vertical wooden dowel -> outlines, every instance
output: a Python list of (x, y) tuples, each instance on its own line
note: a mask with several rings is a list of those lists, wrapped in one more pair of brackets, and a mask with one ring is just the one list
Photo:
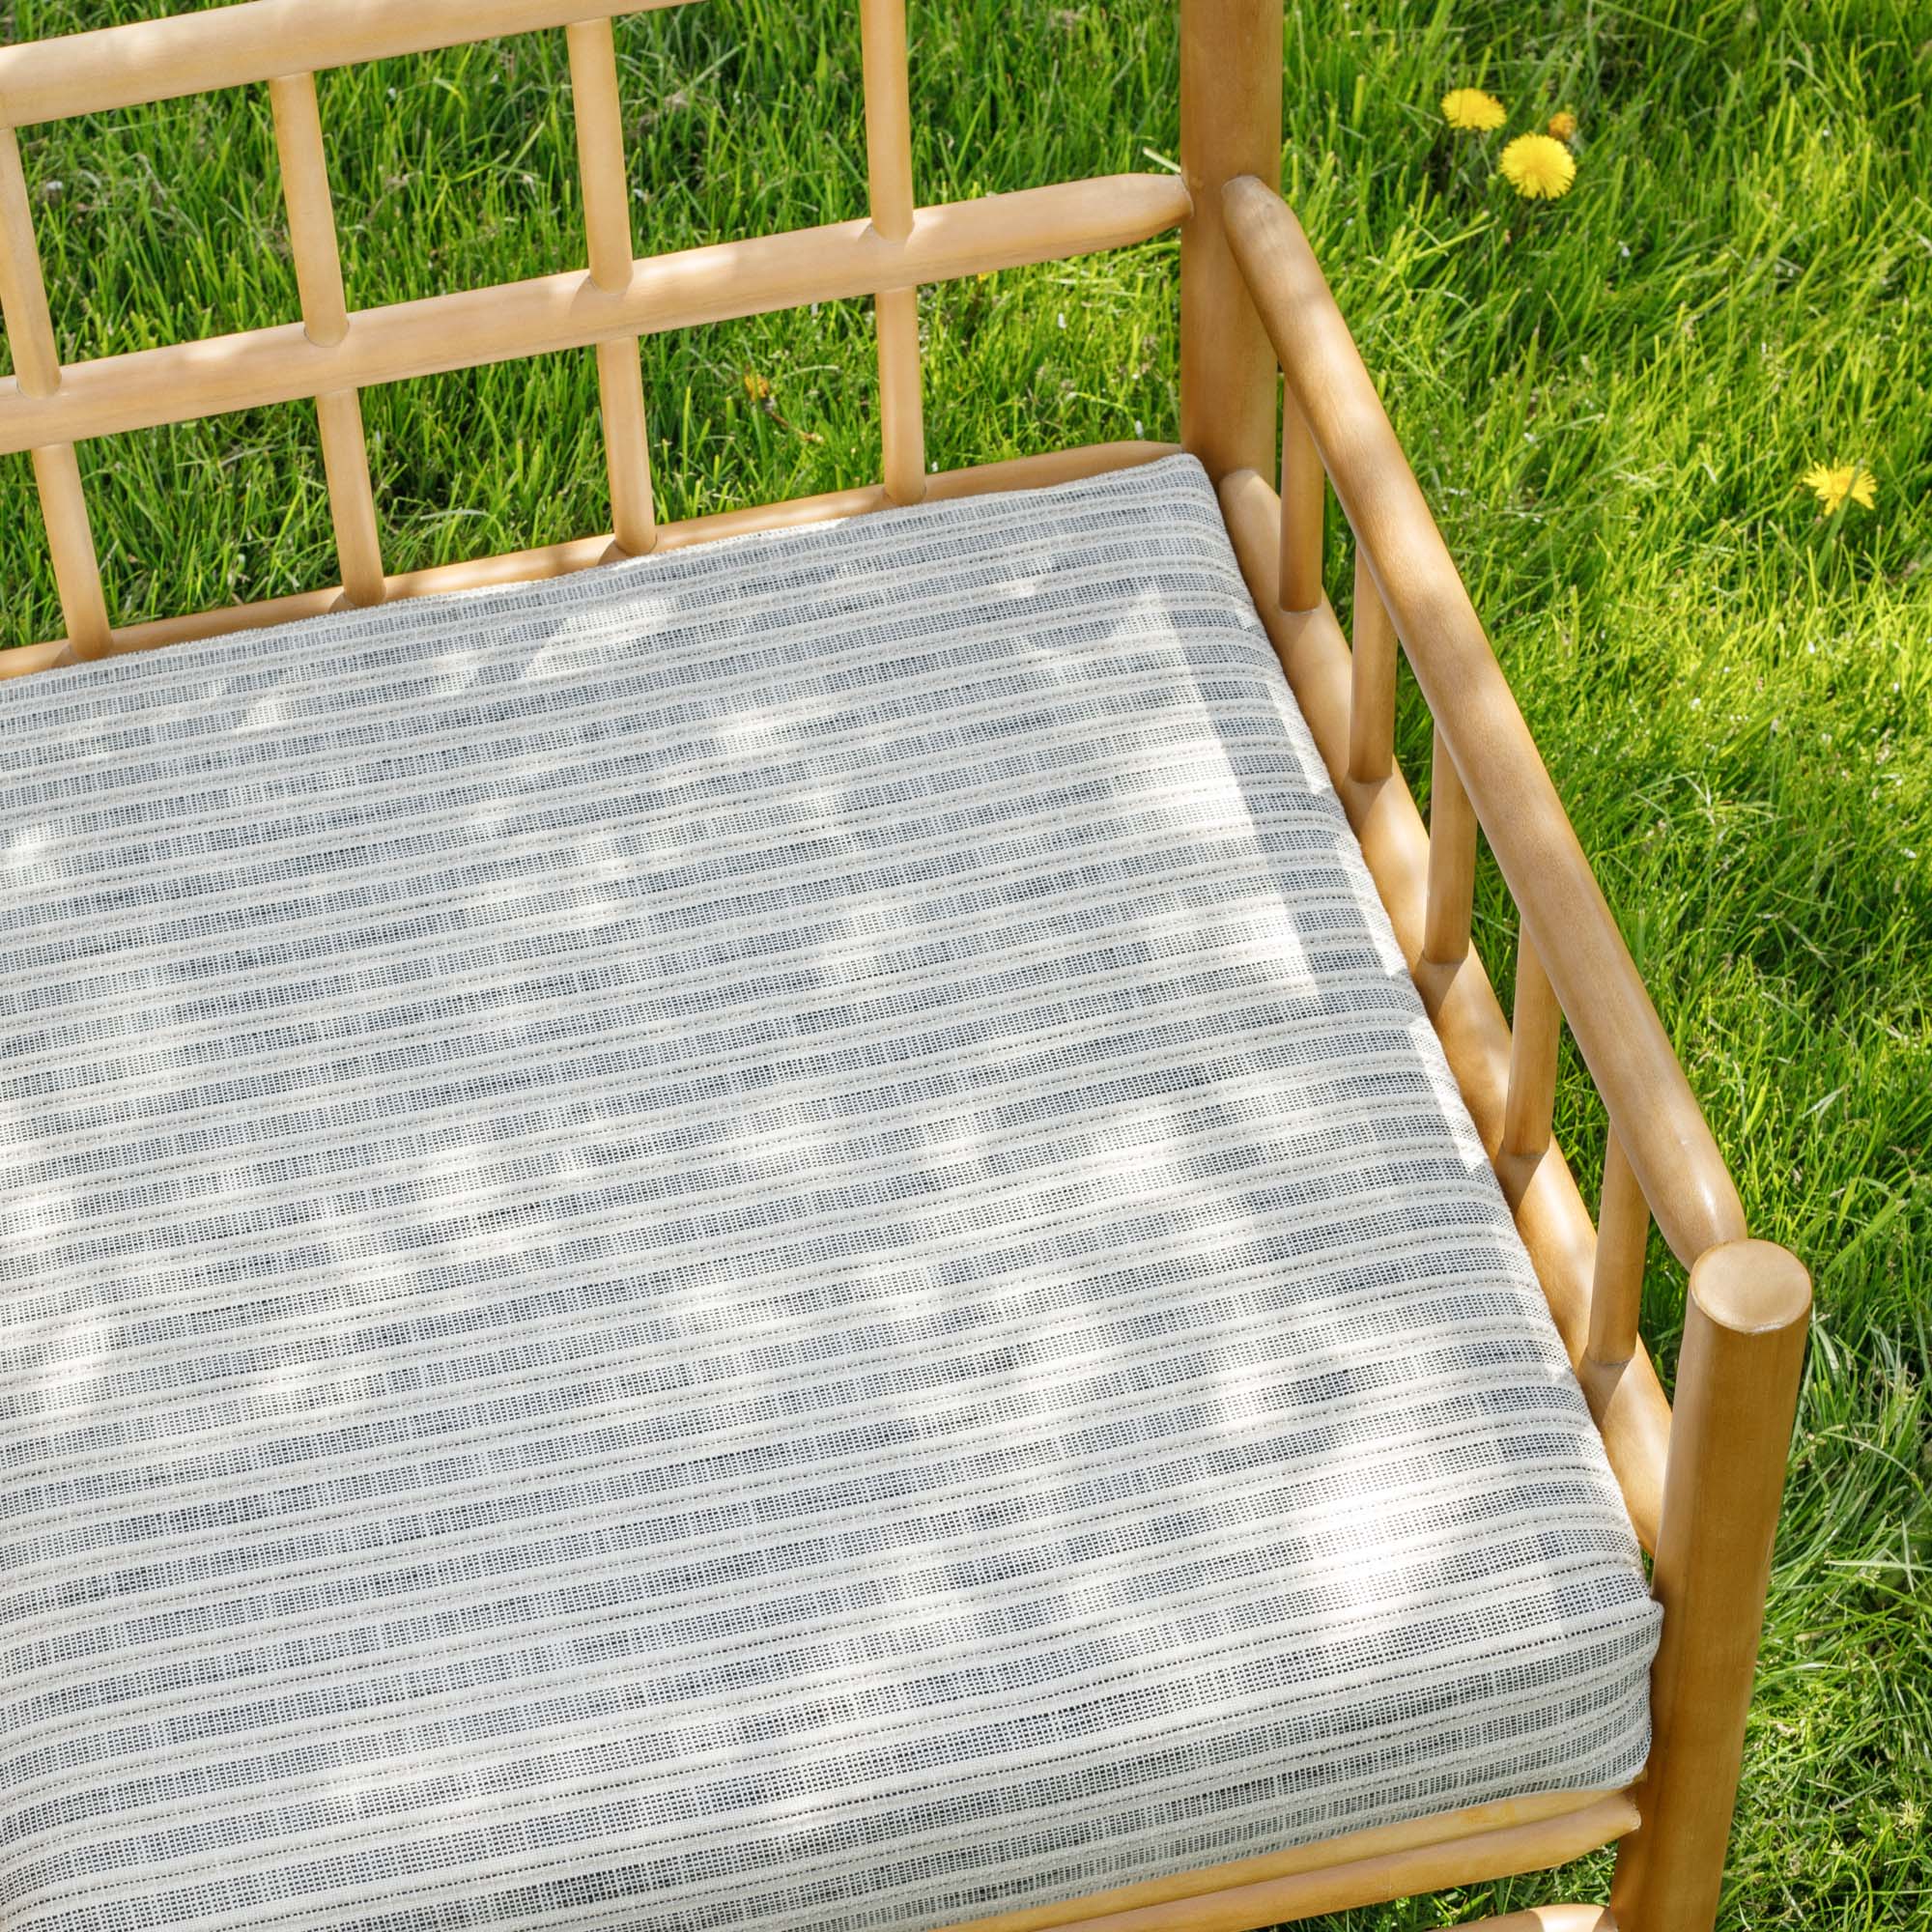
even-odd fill
[(100, 578), (73, 444), (37, 447), (30, 456), (42, 505), (58, 598), (70, 645), (77, 658), (90, 659), (102, 655), (109, 648), (110, 633)]
[[(269, 85), (294, 264), (306, 335), (318, 345), (329, 347), (346, 339), (349, 323), (314, 76), (307, 71), (272, 78)], [(383, 602), (384, 579), (358, 395), (351, 387), (317, 396), (318, 426), (343, 587), (350, 601), (360, 607)]]
[(1366, 553), (1357, 545), (1354, 571), (1354, 604), (1349, 762), (1350, 775), (1360, 781), (1375, 782), (1387, 779), (1392, 771), (1397, 670), (1397, 638), (1368, 565)]
[(1590, 1361), (1612, 1368), (1633, 1359), (1637, 1344), (1650, 1215), (1643, 1192), (1612, 1123), (1606, 1144), (1585, 1354)]
[[(635, 262), (612, 23), (606, 18), (570, 24), (566, 30), (590, 276), (597, 287), (615, 293), (630, 285)], [(648, 554), (658, 541), (638, 337), (598, 343), (595, 355), (614, 534), (618, 547), (629, 554)]]
[(1326, 477), (1318, 450), (1287, 384), (1282, 389), (1280, 477), (1281, 526), (1277, 600), (1283, 611), (1303, 611), (1319, 607), (1323, 595), (1321, 573)]
[[(12, 127), (0, 126), (0, 313), (4, 316), (17, 384), (22, 395), (44, 398), (57, 392), (62, 375), (16, 135)], [(111, 638), (100, 577), (73, 445), (52, 444), (33, 449), (32, 466), (42, 504), (50, 559), (69, 644), (75, 658), (92, 659), (107, 651)]]
[(1180, 439), (1216, 483), (1233, 471), (1251, 468), (1265, 478), (1274, 466), (1277, 368), (1274, 354), (1230, 249), (1223, 225), (1221, 188), (1228, 180), (1250, 173), (1271, 187), (1279, 183), (1282, 117), (1283, 0), (1180, 0), (1180, 162), (1193, 212), (1182, 227), (1180, 256)]
[[(861, 26), (871, 227), (884, 239), (902, 242), (911, 232), (914, 205), (911, 161), (908, 55), (905, 0), (862, 0)], [(883, 483), (888, 497), (896, 503), (920, 501), (926, 489), (917, 289), (882, 292), (874, 300), (878, 350)]]
[(1439, 726), (1433, 742), (1429, 858), (1422, 957), (1433, 964), (1459, 963), (1468, 952), (1472, 918), (1477, 834), (1475, 815)]
[(1800, 1380), (1810, 1301), (1809, 1276), (1794, 1256), (1772, 1243), (1742, 1239), (1707, 1251), (1690, 1270), (1653, 1579), (1663, 1613), (1661, 1646), (1652, 1671), (1653, 1747), (1637, 1798), (1641, 1826), (1620, 1843), (1610, 1905), (1621, 1932), (1710, 1932), (1716, 1914), (1737, 1786), (1775, 1532)]
[(1502, 1155), (1539, 1158), (1550, 1142), (1562, 1013), (1537, 951), (1525, 930), (1519, 937), (1517, 980), (1513, 1011), (1511, 1056), (1500, 1148)]

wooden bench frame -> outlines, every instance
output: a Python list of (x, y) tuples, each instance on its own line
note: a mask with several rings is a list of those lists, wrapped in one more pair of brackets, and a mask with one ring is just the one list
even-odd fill
[[(972, 1932), (1228, 1932), (1546, 1867), (1620, 1839), (1611, 1907), (1555, 1906), (1486, 1923), (1507, 1932), (1705, 1932), (1715, 1919), (1810, 1299), (1807, 1273), (1787, 1251), (1747, 1237), (1738, 1196), (1299, 226), (1279, 198), (1282, 0), (1180, 0), (1182, 176), (1116, 176), (920, 209), (913, 198), (904, 0), (860, 0), (871, 218), (640, 259), (634, 252), (611, 17), (681, 0), (631, 0), (586, 19), (584, 0), (246, 0), (246, 4), (0, 50), (0, 294), (16, 373), (0, 384), (0, 452), (31, 451), (66, 627), (64, 639), (0, 654), (1, 676), (396, 598), (554, 575), (621, 555), (921, 500), (1062, 481), (1172, 453), (1149, 442), (1097, 445), (933, 475), (923, 462), (918, 285), (1130, 243), (1179, 227), (1182, 441), (1213, 477), (1242, 571), (1331, 774), (1536, 1267), (1653, 1570), (1665, 1619), (1653, 1682), (1654, 1746), (1644, 1776), (1626, 1792), (1571, 1792), (1479, 1807), (976, 1921)], [(314, 76), (320, 69), (558, 26), (567, 36), (586, 230), (586, 270), (352, 313), (345, 303)], [(15, 128), (212, 89), (264, 83), (272, 105), (302, 320), (276, 327), (62, 366), (47, 305)], [(342, 582), (253, 605), (114, 628), (98, 569), (73, 445), (90, 438), (301, 398), (315, 399)], [(384, 573), (357, 395), (365, 385), (588, 345), (596, 355), (613, 526), (606, 535), (406, 576)], [(654, 516), (637, 339), (643, 333), (821, 300), (870, 296), (876, 306), (882, 454), (880, 485), (659, 526)], [(1608, 1151), (1595, 1227), (1550, 1131), (1559, 1031), (1566, 1019), (1609, 1114)], [(1636, 1330), (1650, 1217), (1690, 1276), (1673, 1417)], [(1506, 1021), (1469, 939), (1479, 831), (1520, 912), (1514, 1014)], [(1427, 828), (1392, 753), (1398, 642), (1435, 721)], [(1322, 521), (1328, 481), (1355, 536), (1353, 649), (1321, 593)]]

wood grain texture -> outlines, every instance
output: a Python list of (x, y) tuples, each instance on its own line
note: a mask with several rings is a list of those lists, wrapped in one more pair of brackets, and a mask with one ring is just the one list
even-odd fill
[[(621, 105), (611, 20), (572, 22), (566, 32), (590, 279), (605, 293), (621, 294), (635, 273), (629, 187), (624, 156)], [(627, 554), (644, 554), (654, 547), (657, 535), (638, 337), (598, 342), (595, 351), (601, 419), (615, 539)]]
[(1737, 1193), (1390, 425), (1381, 403), (1293, 215), (1265, 183), (1249, 178), (1231, 183), (1223, 193), (1229, 236), (1287, 376), (1430, 707), (1451, 745), (1469, 798), (1666, 1239), (1687, 1266), (1708, 1249), (1742, 1237), (1746, 1227)]
[(1629, 1360), (1638, 1345), (1640, 1308), (1650, 1219), (1648, 1206), (1615, 1130), (1607, 1135), (1599, 1213), (1599, 1232), (1586, 1352), (1591, 1363), (1611, 1371)]
[(1311, 610), (1322, 600), (1323, 526), (1327, 480), (1316, 446), (1286, 386), (1282, 406), (1279, 495), (1282, 502), (1281, 563), (1277, 600), (1283, 610)]
[[(915, 210), (912, 173), (906, 14), (904, 0), (861, 0), (861, 27), (870, 214), (872, 229), (889, 241), (901, 242), (910, 233)], [(926, 488), (917, 288), (879, 293), (874, 303), (879, 381), (882, 476), (887, 494), (896, 503), (920, 501)]]
[(1538, 1159), (1550, 1141), (1563, 1013), (1532, 941), (1520, 934), (1515, 996), (1512, 1018), (1512, 1056), (1500, 1151), (1503, 1155)]
[(1182, 445), (1202, 461), (1212, 480), (1245, 467), (1268, 473), (1274, 465), (1276, 374), (1273, 355), (1228, 243), (1219, 190), (1232, 178), (1249, 174), (1272, 184), (1280, 178), (1283, 0), (1180, 0), (1180, 163), (1193, 210), (1182, 230), (1180, 259), (1180, 406)]
[(1611, 1901), (1624, 1932), (1711, 1932), (1718, 1907), (1811, 1303), (1810, 1277), (1793, 1255), (1770, 1242), (1743, 1239), (1701, 1256), (1691, 1270), (1676, 1385), (1676, 1416), (1653, 1575), (1665, 1618), (1652, 1681), (1653, 1748), (1639, 1794), (1642, 1827), (1619, 1852)]
[(1348, 770), (1352, 778), (1371, 782), (1386, 777), (1392, 766), (1397, 675), (1397, 639), (1359, 546), (1354, 553), (1352, 670)]
[(1477, 853), (1478, 823), (1445, 736), (1438, 724), (1433, 738), (1430, 810), (1430, 858), (1423, 955), (1430, 964), (1455, 964), (1469, 951)]

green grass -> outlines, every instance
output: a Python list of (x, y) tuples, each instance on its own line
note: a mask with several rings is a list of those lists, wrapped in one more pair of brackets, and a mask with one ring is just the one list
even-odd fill
[[(1932, 22), (1907, 0), (1563, 0), (1540, 10), (1310, 1), (1291, 11), (1284, 174), (1737, 1177), (1754, 1227), (1813, 1263), (1819, 1298), (1722, 1922), (1803, 1929), (1932, 1923), (1932, 519), (1925, 502), (1932, 459)], [(27, 132), (24, 144), (64, 354), (83, 357), (295, 315), (265, 101), (257, 91)], [(350, 299), (365, 304), (582, 263), (560, 35), (324, 76)], [(855, 8), (819, 0), (714, 0), (619, 24), (639, 247), (655, 249), (863, 213)], [(919, 4), (914, 9), (916, 170), (926, 200), (1160, 164), (1178, 149), (1172, 0)], [(930, 457), (948, 467), (1073, 440), (1176, 433), (1173, 242), (929, 291), (923, 298)], [(309, 410), (293, 408), (102, 441), (82, 451), (113, 611), (120, 621), (325, 582), (334, 569)], [(399, 385), (365, 400), (391, 569), (524, 546), (607, 526), (588, 354)], [(661, 512), (675, 517), (869, 479), (878, 460), (865, 308), (836, 304), (645, 343)], [(1567, 201), (1531, 209), (1493, 180), (1497, 137), (1446, 136), (1434, 102), (1467, 82), (1501, 94), (1515, 132), (1568, 105), (1581, 117), (1579, 181)], [(24, 459), (0, 460), (0, 642), (59, 630)], [(1579, 1870), (1351, 1916), (1361, 1926), (1421, 1926), (1604, 1885), (1603, 1857)], [(1797, 479), (1815, 461), (1868, 465), (1878, 503), (1825, 522)], [(9, 39), (163, 10), (43, 0), (0, 9)], [(1579, 1172), (1596, 1172), (1602, 1117), (1572, 1064), (1559, 1119)], [(1683, 1284), (1658, 1252), (1647, 1316), (1670, 1364)], [(1480, 907), (1487, 953), (1505, 969), (1513, 919), (1492, 877)], [(1409, 695), (1401, 725), (1408, 769), (1422, 769), (1426, 724)], [(752, 405), (746, 372), (771, 383), (776, 415)]]

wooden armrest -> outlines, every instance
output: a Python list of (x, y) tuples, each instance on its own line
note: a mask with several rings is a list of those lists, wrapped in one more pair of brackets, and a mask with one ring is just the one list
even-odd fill
[(1745, 1218), (1736, 1190), (1346, 326), (1296, 218), (1276, 193), (1251, 175), (1223, 187), (1225, 232), (1283, 370), (1466, 792), (1667, 1244), (1687, 1266), (1710, 1250), (1745, 1237)]

